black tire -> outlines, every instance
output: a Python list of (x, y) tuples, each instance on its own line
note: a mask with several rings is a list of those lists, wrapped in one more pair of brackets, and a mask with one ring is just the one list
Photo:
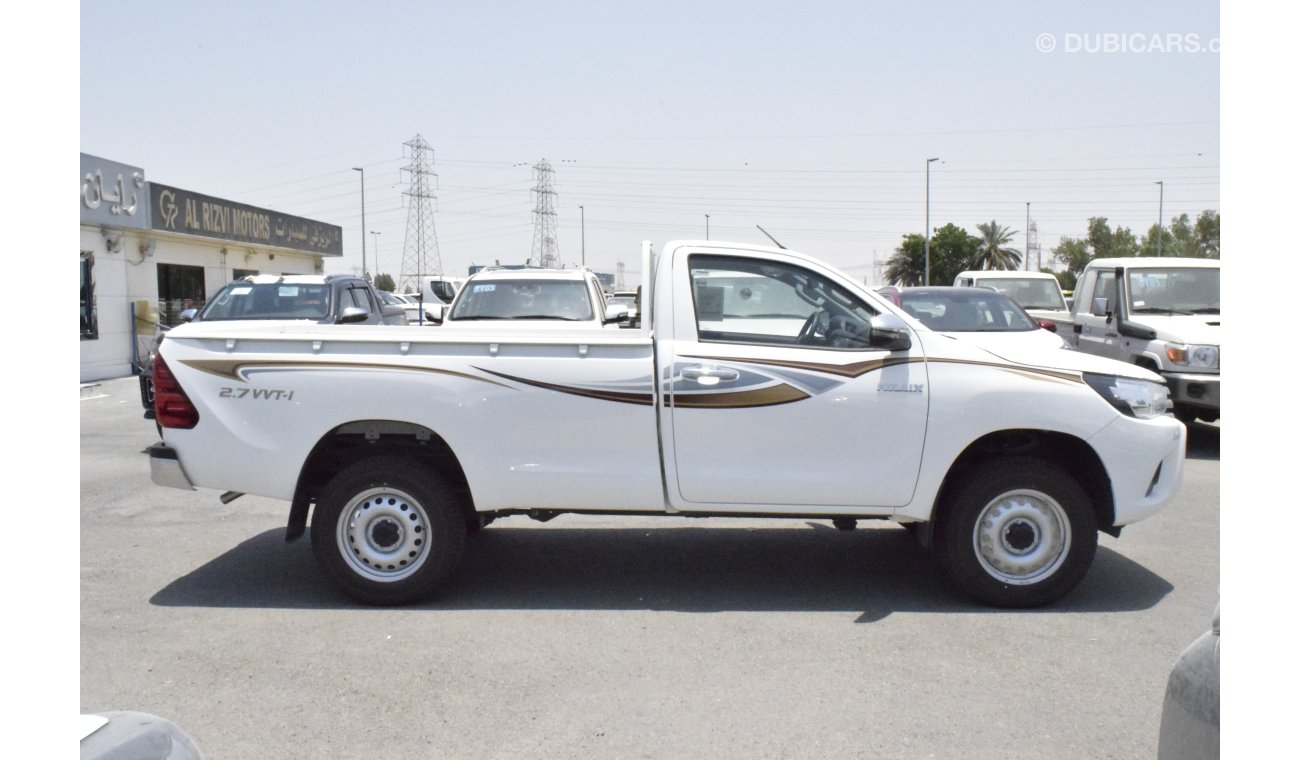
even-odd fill
[(1095, 557), (1097, 538), (1096, 515), (1084, 490), (1073, 477), (1052, 463), (1030, 458), (1013, 458), (982, 463), (948, 487), (935, 532), (935, 554), (943, 571), (963, 592), (987, 604), (1003, 607), (1025, 608), (1041, 606), (1060, 599), (1081, 581)]
[(454, 493), (437, 474), (415, 460), (397, 457), (381, 457), (360, 461), (340, 471), (322, 490), (312, 517), (311, 536), (313, 551), (322, 570), (341, 590), (359, 601), (376, 605), (400, 605), (422, 600), (447, 580), (462, 558), (466, 536), (465, 518), (457, 503), (447, 495)]

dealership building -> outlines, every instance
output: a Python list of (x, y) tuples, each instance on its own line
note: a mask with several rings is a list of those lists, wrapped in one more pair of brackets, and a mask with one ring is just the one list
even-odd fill
[(184, 308), (200, 307), (228, 281), (251, 274), (318, 274), (324, 272), (324, 258), (342, 256), (342, 229), (335, 225), (229, 201), (149, 181), (143, 169), (82, 153), (80, 160), (80, 270), (81, 274), (80, 377), (82, 383), (134, 374), (158, 331), (177, 324)]

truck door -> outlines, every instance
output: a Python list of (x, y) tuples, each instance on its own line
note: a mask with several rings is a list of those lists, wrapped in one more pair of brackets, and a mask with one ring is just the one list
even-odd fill
[[(1119, 307), (1117, 296), (1115, 273), (1113, 269), (1096, 269), (1086, 273), (1081, 294), (1084, 300), (1076, 302), (1076, 315), (1074, 328), (1077, 338), (1077, 347), (1084, 352), (1111, 358), (1119, 358), (1120, 350), (1118, 328), (1118, 320), (1115, 315)], [(1104, 313), (1093, 314), (1094, 306), (1099, 306), (1098, 299), (1105, 299)]]
[(660, 342), (666, 488), (676, 509), (749, 512), (778, 511), (831, 505), (873, 507), (883, 512), (910, 502), (919, 467), (925, 432), (928, 392), (925, 364), (916, 340), (911, 350), (891, 352), (867, 347), (868, 322), (879, 309), (837, 282), (833, 275), (795, 257), (727, 255), (679, 248), (672, 275), (672, 333)]

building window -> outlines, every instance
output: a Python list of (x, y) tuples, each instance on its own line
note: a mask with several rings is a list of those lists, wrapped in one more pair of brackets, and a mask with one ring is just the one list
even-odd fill
[(157, 268), (159, 309), (160, 322), (169, 327), (180, 325), (180, 314), (188, 308), (201, 308), (205, 302), (204, 267), (194, 266), (159, 264)]
[(98, 339), (98, 324), (94, 296), (93, 263), (93, 253), (86, 251), (80, 251), (80, 339)]

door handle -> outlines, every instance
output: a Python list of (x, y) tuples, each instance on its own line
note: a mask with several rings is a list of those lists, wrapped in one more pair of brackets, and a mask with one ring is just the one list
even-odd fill
[(734, 381), (739, 378), (739, 371), (729, 368), (707, 367), (700, 365), (682, 367), (681, 374), (684, 379), (695, 381), (705, 385), (712, 385), (717, 383)]

